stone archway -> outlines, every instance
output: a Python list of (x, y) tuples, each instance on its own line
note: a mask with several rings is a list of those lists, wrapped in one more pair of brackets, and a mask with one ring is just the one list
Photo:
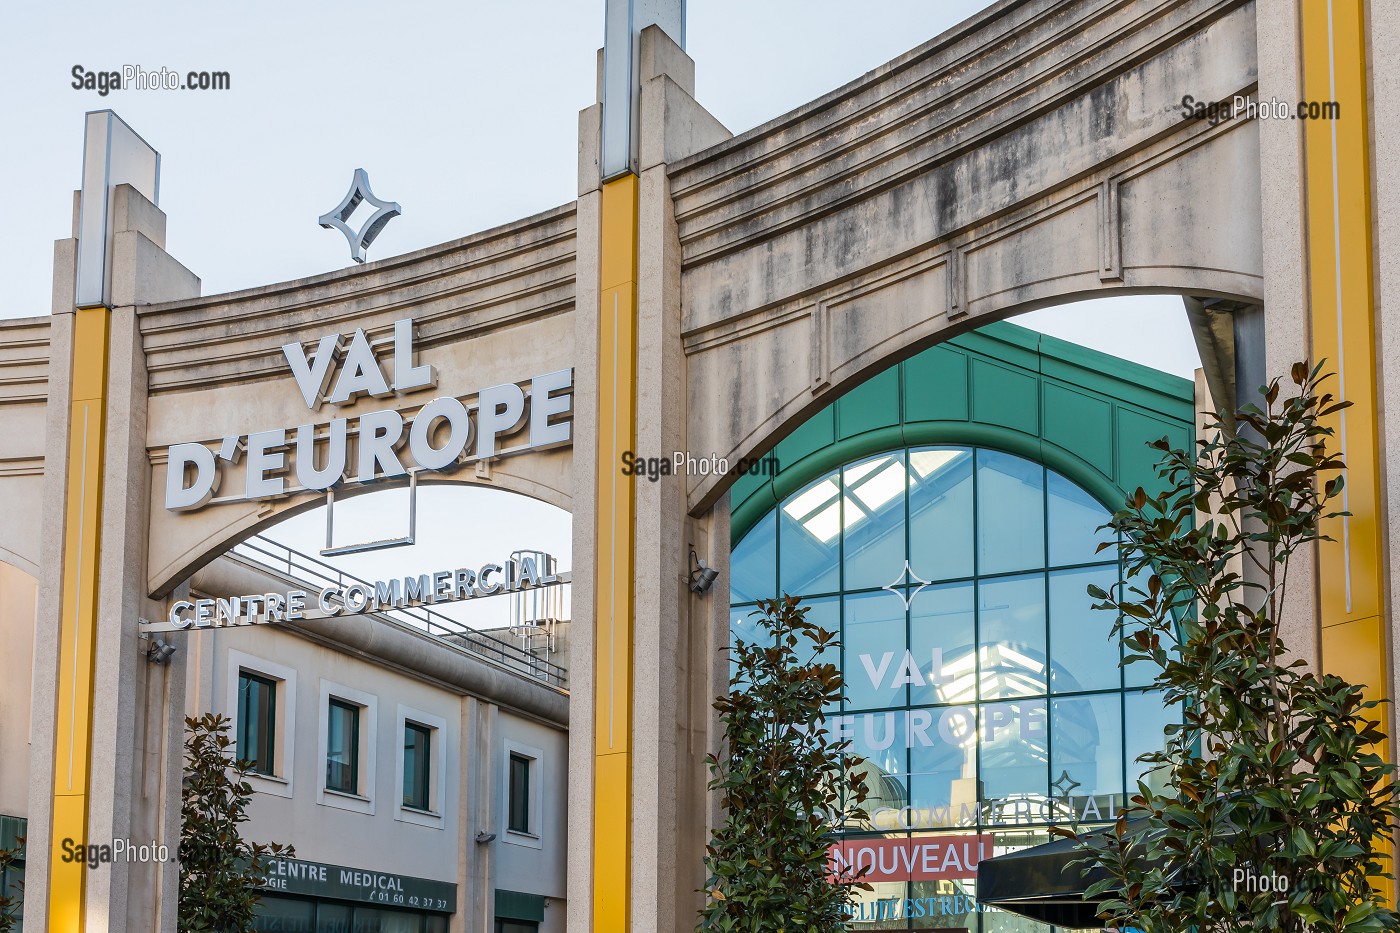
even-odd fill
[[(692, 447), (736, 459), (766, 450), (796, 422), (866, 375), (937, 340), (1025, 310), (1104, 295), (1167, 292), (1257, 304), (1264, 300), (1258, 124), (1244, 120), (1209, 123), (1183, 117), (1182, 96), (1215, 102), (1256, 91), (1254, 3), (1190, 4), (1154, 9), (1078, 2), (1054, 9), (1038, 4), (1005, 4), (843, 88), (757, 129), (667, 166), (680, 255), (682, 333), (691, 385), (699, 397), (733, 397), (733, 408), (691, 410), (688, 439)], [(715, 501), (723, 485), (712, 478), (692, 481), (687, 496), (693, 510)]]
[[(871, 374), (932, 344), (1017, 312), (1083, 297), (1163, 291), (1266, 310), (1269, 370), (1306, 353), (1297, 129), (1245, 120), (1201, 122), (1183, 116), (1181, 98), (1220, 102), (1242, 93), (1297, 98), (1297, 36), (1262, 14), (1263, 0), (1002, 0), (974, 18), (824, 97), (735, 138), (693, 99), (695, 63), (657, 27), (640, 35), (635, 214), (630, 232), (636, 329), (635, 431), (606, 447), (593, 421), (614, 397), (601, 378), (604, 279), (599, 105), (581, 114), (578, 201), (501, 228), (357, 269), (201, 299), (198, 280), (166, 253), (164, 216), (132, 186), (115, 189), (114, 290), (108, 306), (100, 506), (91, 514), (103, 532), (91, 583), (95, 686), (106, 698), (92, 720), (93, 756), (105, 779), (87, 805), (92, 833), (112, 837), (160, 831), (159, 805), (133, 794), (128, 764), (149, 672), (131, 651), (137, 618), (160, 611), (159, 597), (229, 540), (318, 499), (310, 494), (224, 503), (175, 515), (161, 503), (168, 448), (300, 425), (309, 419), (279, 348), (361, 328), (371, 342), (389, 346), (396, 320), (416, 321), (420, 360), (440, 368), (438, 393), (458, 397), (572, 366), (574, 445), (493, 461), (470, 479), (569, 505), (574, 518), (576, 659), (601, 651), (593, 636), (600, 557), (625, 566), (635, 627), (623, 702), (630, 710), (625, 788), (593, 786), (597, 684), (589, 663), (572, 672), (570, 930), (593, 930), (592, 903), (606, 884), (638, 931), (688, 930), (699, 884), (699, 853), (716, 804), (705, 795), (703, 758), (718, 742), (708, 705), (725, 673), (718, 654), (728, 622), (723, 602), (689, 590), (692, 553), (725, 573), (729, 540), (728, 478), (711, 475), (630, 484), (634, 537), (625, 554), (604, 553), (597, 496), (621, 444), (651, 456), (680, 450), (734, 460), (768, 450), (807, 416)], [(63, 547), (81, 448), (74, 445), (84, 369), (75, 363), (75, 237), (57, 244), (53, 317), (0, 324), (0, 360), (20, 377), (0, 380), (0, 500), (18, 503), (0, 545), (39, 568), (41, 619), (35, 696), (57, 708), (63, 592), (74, 563)], [(136, 867), (92, 877), (85, 890), (88, 917), (148, 929), (168, 880)], [(595, 810), (625, 802), (620, 878), (594, 876)], [(32, 784), (53, 784), (56, 735), (51, 717), (37, 726)], [(384, 407), (410, 418), (433, 395), (416, 392), (346, 408), (353, 416)], [(49, 847), (54, 800), (41, 798), (30, 816), (33, 845)], [(49, 866), (38, 862), (30, 876), (32, 923), (43, 924)]]

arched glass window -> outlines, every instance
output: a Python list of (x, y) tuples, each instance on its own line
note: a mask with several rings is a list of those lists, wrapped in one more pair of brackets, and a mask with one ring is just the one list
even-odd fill
[(1109, 587), (1121, 578), (1116, 548), (1099, 550), (1109, 512), (1073, 481), (1032, 460), (985, 447), (935, 446), (892, 451), (850, 463), (811, 482), (754, 525), (732, 553), (732, 626), (737, 638), (751, 631), (755, 600), (783, 593), (801, 596), (824, 626), (841, 630), (845, 692), (840, 708), (828, 711), (829, 728), (852, 741), (871, 790), (868, 824), (848, 828), (846, 848), (882, 868), (853, 921), (853, 929), (1046, 930), (1031, 921), (978, 907), (975, 895), (975, 860), (1048, 840), (1051, 823), (1110, 821), (1143, 771), (1133, 759), (1162, 745), (1164, 726), (1176, 711), (1164, 709), (1159, 694), (1141, 689), (1152, 673), (1140, 662), (1124, 671), (1111, 615), (1091, 609), (1087, 586)]

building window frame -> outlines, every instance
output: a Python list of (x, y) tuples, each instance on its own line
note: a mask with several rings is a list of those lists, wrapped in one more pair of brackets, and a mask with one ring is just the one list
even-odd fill
[[(266, 776), (276, 774), (277, 698), (277, 681), (245, 668), (240, 668), (238, 672), (238, 727), (236, 731), (236, 754), (239, 759), (250, 762), (252, 772)], [(259, 693), (266, 691), (267, 699), (265, 717), (259, 712), (257, 725), (263, 734), (251, 742), (248, 735), (250, 722), (254, 717), (249, 714), (249, 690), (245, 691), (245, 684), (260, 687)], [(248, 748), (250, 744), (257, 747)]]
[(235, 738), (239, 735), (241, 706), (239, 693), (240, 675), (245, 672), (271, 682), (275, 685), (272, 761), (272, 773), (250, 772), (246, 778), (255, 791), (290, 798), (294, 795), (297, 685), (296, 669), (230, 647), (226, 652), (225, 667), (226, 690), (225, 709), (230, 719), (230, 732)]
[[(504, 843), (534, 848), (543, 848), (543, 828), (545, 821), (542, 807), (544, 776), (544, 751), (538, 748), (507, 739), (504, 743), (504, 752), (502, 762), (502, 794), (501, 839)], [(528, 830), (512, 829), (513, 775), (513, 761), (525, 761), (527, 767), (524, 805)]]
[[(396, 764), (395, 783), (397, 804), (394, 809), (396, 820), (443, 830), (446, 826), (446, 787), (455, 784), (455, 776), (447, 773), (447, 748), (452, 738), (448, 733), (448, 721), (446, 717), (398, 703), (396, 710)], [(409, 725), (429, 731), (429, 772), (427, 808), (421, 809), (404, 803), (402, 795), (405, 767), (403, 739)]]
[[(336, 696), (330, 696), (328, 704), (327, 754), (326, 758), (327, 772), (325, 783), (326, 789), (360, 797), (360, 776), (359, 772), (360, 754), (360, 719), (364, 707)], [(332, 756), (338, 753), (338, 749), (332, 747), (332, 733), (339, 722), (344, 724), (341, 740), (349, 743), (348, 754), (348, 763), (342, 762), (348, 785), (335, 783), (332, 776)]]
[[(317, 804), (372, 815), (376, 812), (376, 798), (378, 698), (374, 695), (323, 678), (320, 682), (318, 706)], [(355, 792), (351, 793), (327, 786), (327, 773), (331, 701), (358, 708), (355, 736), (356, 743), (353, 764), (356, 779)]]

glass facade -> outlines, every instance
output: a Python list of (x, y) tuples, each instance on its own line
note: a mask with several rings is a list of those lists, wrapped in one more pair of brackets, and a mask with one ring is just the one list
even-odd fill
[[(752, 634), (754, 601), (784, 593), (801, 596), (823, 626), (841, 630), (845, 691), (839, 707), (828, 710), (828, 729), (852, 742), (871, 791), (866, 824), (848, 827), (842, 844), (853, 863), (873, 865), (874, 891), (864, 892), (854, 929), (1046, 930), (1030, 921), (977, 904), (974, 866), (978, 859), (1050, 840), (1048, 825), (1076, 820), (1090, 824), (1110, 821), (1142, 773), (1134, 758), (1163, 744), (1163, 726), (1177, 711), (1164, 708), (1159, 694), (1138, 688), (1151, 674), (1134, 664), (1124, 676), (1112, 615), (1092, 609), (1087, 586), (1109, 587), (1121, 577), (1115, 548), (1098, 551), (1109, 512), (1076, 483), (1037, 462), (997, 450), (966, 446), (926, 446), (892, 451), (853, 461), (805, 485), (757, 522), (732, 551), (731, 620), (734, 638)], [(911, 872), (909, 850), (937, 861), (937, 871)]]
[(369, 906), (322, 898), (271, 894), (262, 894), (252, 929), (261, 933), (274, 931), (308, 933), (447, 933), (450, 918), (445, 914), (400, 908)]

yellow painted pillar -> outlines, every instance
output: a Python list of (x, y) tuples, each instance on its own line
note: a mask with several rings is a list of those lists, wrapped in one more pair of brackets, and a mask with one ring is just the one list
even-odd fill
[(631, 722), (632, 686), (634, 497), (632, 481), (620, 472), (621, 453), (634, 447), (636, 432), (637, 337), (636, 332), (638, 176), (628, 173), (603, 185), (601, 204), (597, 473), (595, 611), (593, 881), (593, 930), (597, 933), (621, 933), (630, 927)]
[(1301, 0), (1303, 92), (1306, 103), (1338, 102), (1336, 119), (1309, 119), (1304, 122), (1306, 201), (1312, 356), (1338, 375), (1327, 388), (1353, 406), (1330, 419), (1336, 448), (1342, 452), (1348, 467), (1342, 508), (1351, 515), (1327, 521), (1324, 530), (1333, 540), (1320, 543), (1318, 568), (1322, 669), (1366, 686), (1369, 699), (1384, 699), (1388, 693), (1389, 631), (1384, 622), (1384, 606), (1376, 342), (1374, 310), (1365, 22), (1362, 0)]
[(84, 865), (62, 860), (62, 840), (86, 841), (91, 729), (97, 621), (98, 556), (102, 510), (102, 475), (110, 311), (105, 306), (76, 310), (73, 329), (72, 386), (66, 492), (57, 707), (48, 929), (53, 933), (80, 933), (84, 928)]

